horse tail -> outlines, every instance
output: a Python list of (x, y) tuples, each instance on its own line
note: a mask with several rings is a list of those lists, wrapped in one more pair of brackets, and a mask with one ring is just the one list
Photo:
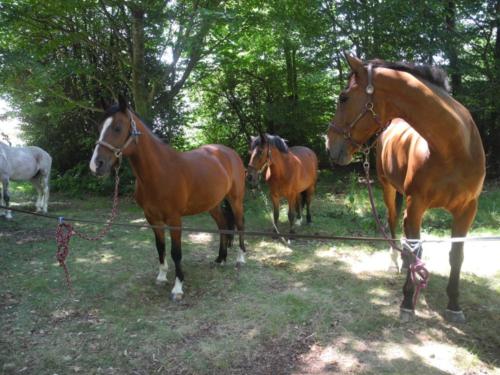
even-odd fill
[(396, 206), (396, 217), (399, 218), (400, 216), (403, 204), (403, 194), (402, 194), (397, 191), (396, 192), (395, 202)]
[[(227, 229), (232, 230), (236, 229), (235, 228), (235, 217), (230, 202), (226, 199), (225, 198), (222, 204), (222, 210), (226, 220), (227, 224)], [(234, 238), (234, 234), (227, 234), (228, 246), (229, 247), (231, 247)]]

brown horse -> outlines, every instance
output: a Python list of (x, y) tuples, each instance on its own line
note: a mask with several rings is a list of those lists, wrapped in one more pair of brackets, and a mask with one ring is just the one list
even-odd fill
[(247, 171), (247, 180), (251, 186), (257, 186), (259, 173), (264, 172), (266, 181), (269, 186), (273, 208), (273, 222), (276, 229), (279, 216), (279, 201), (282, 196), (288, 201), (288, 216), (290, 227), (290, 233), (294, 232), (293, 228), (296, 216), (301, 220), (301, 212), (304, 204), (306, 205), (307, 223), (311, 223), (310, 207), (316, 184), (317, 177), (318, 161), (314, 152), (306, 147), (300, 146), (288, 147), (283, 139), (278, 136), (262, 135), (253, 137), (250, 148), (251, 156)]
[[(420, 231), (423, 214), (428, 208), (441, 207), (452, 213), (452, 237), (465, 237), (474, 219), (485, 175), (485, 155), (478, 130), (468, 110), (448, 94), (446, 74), (442, 70), (426, 66), (417, 66), (400, 63), (389, 63), (377, 60), (365, 63), (355, 57), (346, 56), (352, 71), (347, 89), (340, 94), (336, 113), (327, 135), (327, 146), (331, 159), (338, 164), (344, 165), (350, 162), (354, 153), (362, 148), (369, 138), (380, 133), (393, 119), (389, 129), (385, 131), (378, 141), (378, 173), (384, 189), (384, 198), (388, 208), (391, 231), (394, 236), (397, 214), (396, 203), (398, 193), (406, 195), (406, 207), (403, 226), (405, 235), (408, 240), (420, 238)], [(465, 318), (459, 304), (459, 282), (461, 266), (463, 262), (463, 242), (452, 243), (450, 258), (451, 269), (447, 290), (449, 300), (445, 316), (449, 321), (462, 322)], [(408, 271), (403, 290), (404, 297), (401, 306), (401, 320), (414, 318), (414, 307), (413, 300), (414, 288)], [(421, 255), (421, 246), (414, 251)]]
[[(107, 175), (122, 156), (128, 157), (136, 180), (135, 199), (142, 208), (149, 224), (161, 227), (153, 229), (160, 263), (157, 283), (166, 282), (167, 264), (165, 260), (165, 235), (162, 225), (177, 227), (181, 226), (183, 216), (192, 215), (208, 211), (215, 221), (219, 229), (234, 229), (234, 224), (240, 232), (244, 229), (243, 201), (245, 190), (245, 169), (240, 157), (234, 150), (222, 145), (207, 145), (188, 152), (178, 152), (155, 137), (138, 116), (129, 109), (125, 100), (120, 97), (119, 104), (108, 109), (89, 167), (96, 175)], [(175, 228), (170, 230), (171, 244), (171, 254), (175, 267), (176, 278), (172, 294), (173, 300), (180, 300), (183, 295), (182, 285), (184, 277), (181, 267), (181, 231)], [(219, 252), (216, 262), (221, 263), (226, 261), (228, 243), (230, 244), (232, 236), (221, 234)], [(245, 262), (245, 247), (242, 233), (239, 237), (240, 252), (237, 261), (237, 266)]]

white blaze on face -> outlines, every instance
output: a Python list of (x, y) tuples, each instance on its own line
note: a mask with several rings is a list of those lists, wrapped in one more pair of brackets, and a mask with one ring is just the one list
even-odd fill
[[(97, 144), (94, 150), (93, 155), (90, 162), (90, 168), (92, 172), (96, 173), (97, 169), (97, 166), (96, 161), (99, 144)], [(104, 122), (102, 129), (100, 134), (99, 141), (103, 140), (104, 135), (109, 127), (112, 123), (113, 122), (113, 118), (112, 117), (108, 117)]]

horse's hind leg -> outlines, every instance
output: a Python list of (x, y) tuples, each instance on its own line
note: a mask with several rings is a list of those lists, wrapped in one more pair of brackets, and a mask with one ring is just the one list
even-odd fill
[[(221, 207), (222, 206), (218, 205), (216, 207), (209, 211), (210, 214), (217, 224), (217, 225), (220, 230), (224, 230), (228, 229), (227, 226), (227, 222)], [(220, 239), (219, 254), (215, 261), (215, 262), (219, 264), (224, 264), (226, 261), (227, 255), (228, 235), (220, 233)]]
[(41, 208), (43, 213), (47, 213), (48, 209), (49, 193), (49, 182), (50, 176), (44, 173), (40, 179), (42, 187), (42, 197)]
[[(464, 256), (463, 251), (463, 242), (452, 243), (451, 250), (449, 256), (449, 260), (451, 268), (447, 289), (447, 294), (449, 299), (447, 308), (445, 313), (445, 317), (448, 321), (461, 323), (465, 322), (465, 317), (459, 305), (459, 284), (461, 268)], [(452, 237), (465, 237), (472, 223), (477, 211), (477, 200), (469, 202), (463, 209), (453, 211)]]
[(32, 185), (34, 186), (37, 192), (37, 197), (35, 205), (36, 209), (36, 212), (41, 212), (43, 209), (43, 195), (42, 178), (44, 178), (40, 175), (35, 177), (31, 180)]
[(311, 213), (310, 211), (310, 207), (314, 193), (315, 189), (315, 185), (314, 185), (310, 187), (305, 191), (306, 216), (307, 221), (307, 225), (308, 224), (312, 223)]
[[(9, 207), (10, 199), (9, 193), (8, 190), (9, 186), (9, 182), (8, 178), (4, 178), (3, 180), (2, 178), (2, 194), (1, 199), (2, 197), (2, 203), (5, 207)], [(8, 209), (9, 208), (5, 209), (4, 214), (5, 215), (7, 219), (12, 219), (12, 215), (10, 210)]]

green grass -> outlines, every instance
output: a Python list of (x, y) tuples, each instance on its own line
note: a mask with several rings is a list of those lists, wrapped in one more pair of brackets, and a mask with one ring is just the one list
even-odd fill
[[(399, 322), (398, 315), (403, 277), (370, 265), (387, 247), (386, 243), (294, 241), (288, 248), (272, 238), (247, 237), (248, 259), (244, 268), (238, 272), (233, 267), (237, 247), (230, 251), (226, 267), (211, 267), (219, 249), (216, 235), (183, 234), (183, 265), (186, 278), (184, 300), (176, 304), (168, 299), (174, 276), (171, 260), (167, 286), (156, 286), (157, 256), (151, 230), (115, 227), (103, 241), (89, 242), (73, 237), (67, 262), (73, 282), (73, 295), (66, 288), (63, 274), (55, 259), (55, 221), (14, 213), (13, 221), (0, 220), (0, 373), (45, 374), (167, 374), (235, 374), (306, 373), (315, 370), (334, 373), (463, 373), (499, 372), (500, 322), (500, 270), (494, 276), (464, 271), (461, 285), (461, 301), (469, 321), (465, 325), (451, 326), (441, 316), (446, 304), (447, 268), (434, 269), (430, 284), (419, 302), (417, 321), (404, 325)], [(299, 226), (298, 233), (379, 236), (371, 214), (367, 192), (354, 175), (336, 177), (329, 171), (320, 175), (317, 195), (312, 208), (313, 226)], [(111, 197), (83, 196), (76, 198), (54, 193), (51, 197), (50, 213), (67, 217), (106, 220), (111, 206)], [(500, 190), (497, 184), (488, 184), (482, 197), (479, 211), (471, 235), (500, 234)], [(246, 227), (250, 230), (271, 230), (271, 213), (266, 208), (271, 204), (262, 195), (248, 193), (246, 199)], [(435, 210), (426, 215), (422, 232), (434, 235), (447, 235), (450, 221), (446, 212)], [(120, 205), (119, 222), (129, 223), (143, 218), (142, 212), (130, 197), (123, 197)], [(11, 202), (33, 210), (33, 192), (29, 185), (13, 185)], [(215, 225), (207, 214), (186, 218), (185, 226), (215, 229)], [(94, 235), (100, 228), (95, 225), (77, 225), (77, 229)], [(279, 228), (287, 231), (286, 208), (283, 204)], [(376, 189), (377, 206), (382, 215), (384, 211), (380, 191)], [(485, 262), (499, 261), (498, 255), (492, 254)], [(434, 345), (436, 351), (430, 354), (424, 351)]]

